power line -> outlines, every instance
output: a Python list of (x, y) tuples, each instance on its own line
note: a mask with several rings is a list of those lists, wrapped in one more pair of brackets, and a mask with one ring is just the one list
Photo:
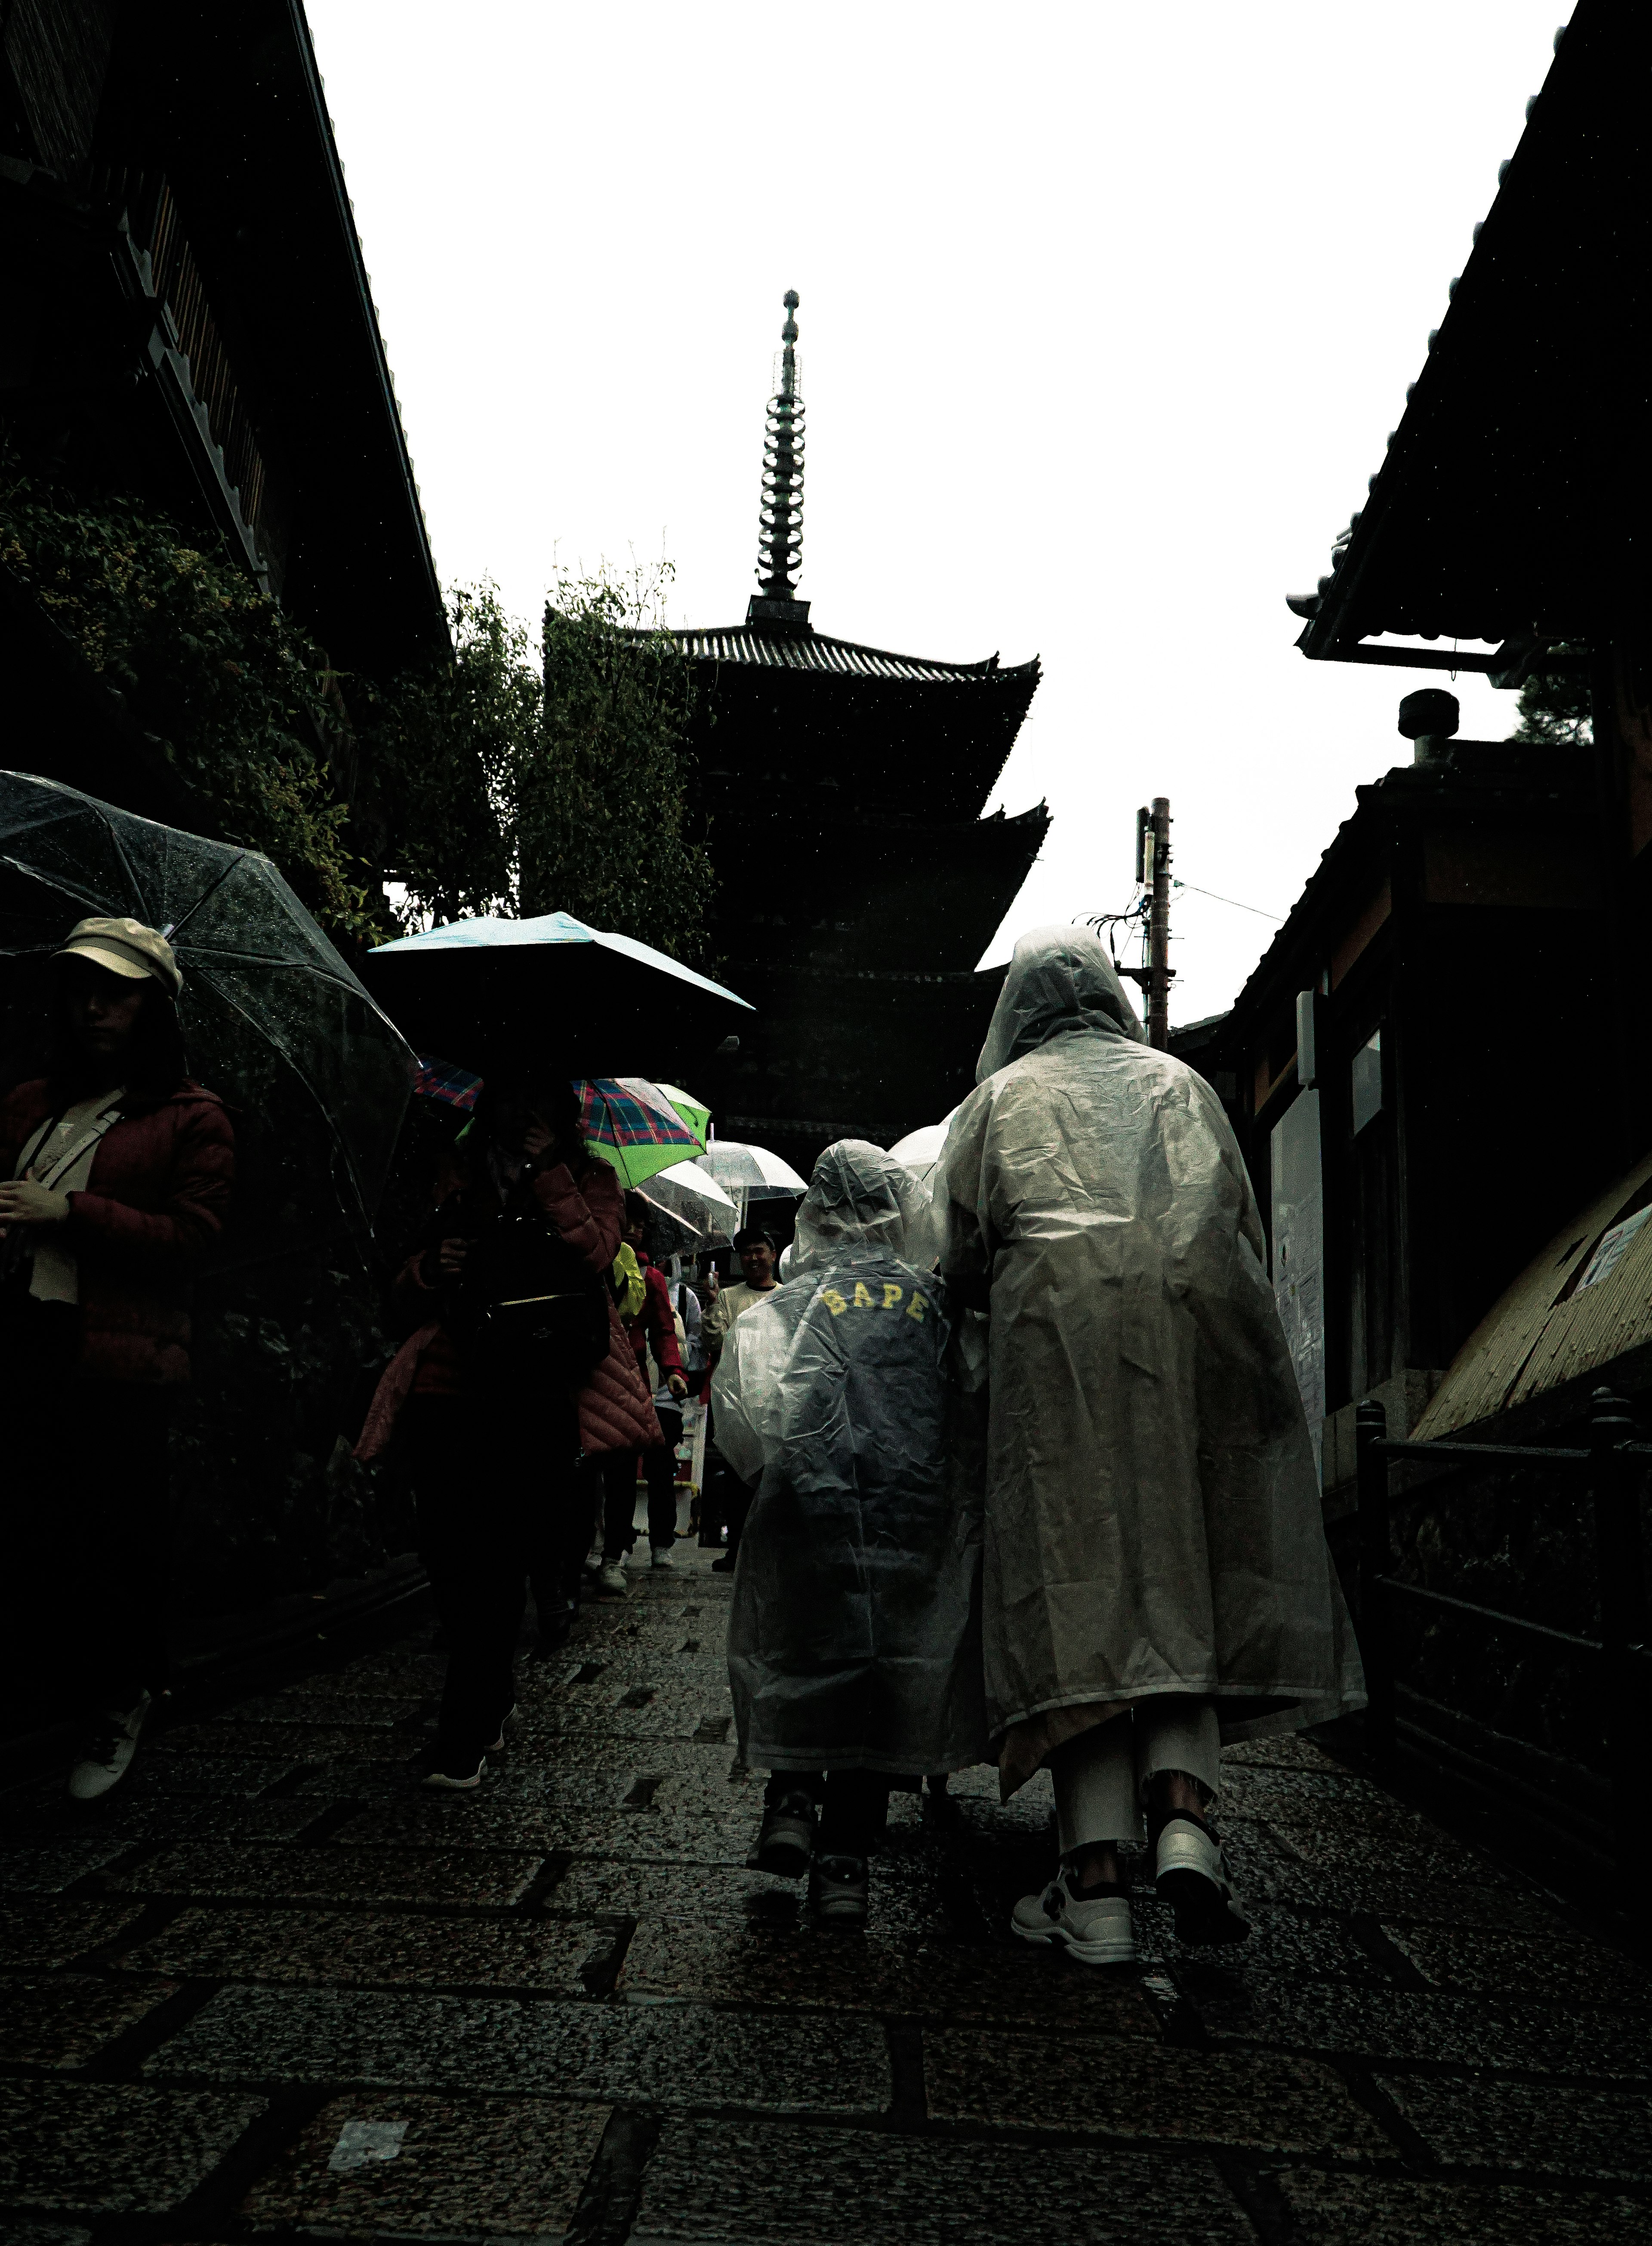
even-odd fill
[(1242, 909), (1269, 920), (1279, 925), (1284, 925), (1283, 916), (1275, 915), (1237, 901), (1224, 897), (1175, 878), (1173, 885), (1179, 888), (1184, 888), (1238, 909)]

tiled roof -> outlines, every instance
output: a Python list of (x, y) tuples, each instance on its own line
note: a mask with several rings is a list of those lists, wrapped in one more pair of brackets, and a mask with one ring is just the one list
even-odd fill
[(1037, 684), (1038, 658), (1017, 666), (1001, 667), (996, 655), (975, 664), (936, 662), (861, 646), (812, 631), (774, 633), (758, 631), (744, 626), (679, 630), (670, 632), (687, 658), (912, 683), (965, 683), (991, 678)]
[[(1337, 540), (1315, 591), (1288, 596), (1305, 627), (1295, 643), (1310, 658), (1489, 672), (1494, 685), (1513, 686), (1556, 645), (1609, 636), (1623, 583), (1633, 581), (1635, 523), (1643, 517), (1640, 436), (1645, 422), (1649, 314), (1644, 277), (1652, 260), (1652, 204), (1645, 192), (1652, 132), (1645, 96), (1643, 12), (1587, 0), (1557, 40), (1554, 64), (1527, 107), (1528, 122), (1458, 280), (1365, 500)], [(1581, 348), (1578, 337), (1599, 333), (1600, 349)], [(1397, 646), (1389, 636), (1445, 644)]]

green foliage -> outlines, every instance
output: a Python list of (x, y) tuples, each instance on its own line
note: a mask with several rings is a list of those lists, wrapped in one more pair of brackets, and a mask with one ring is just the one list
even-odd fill
[(531, 916), (560, 909), (693, 960), (702, 956), (712, 875), (707, 851), (689, 830), (684, 746), (692, 684), (672, 641), (655, 623), (669, 571), (562, 579), (545, 615), (540, 667), (529, 664), (527, 629), (506, 616), (492, 584), (457, 591), (449, 597), (455, 654), (452, 665), (403, 677), (382, 689), (351, 690), (387, 832), (386, 865), (408, 890), (404, 914), (409, 928), (491, 909)]
[(316, 643), (228, 558), (194, 547), (173, 525), (121, 496), (89, 501), (49, 492), (17, 476), (0, 482), (0, 557), (83, 652), (94, 673), (122, 695), (137, 724), (155, 738), (214, 826), (228, 839), (269, 854), (330, 934), (347, 941), (379, 933), (359, 866), (343, 837), (349, 810), (336, 792), (330, 759), (346, 739), (335, 683)]
[[(491, 583), (450, 594), (453, 660), (384, 683), (350, 677), (349, 718), (335, 677), (311, 637), (225, 556), (192, 546), (177, 528), (127, 498), (70, 499), (15, 476), (0, 480), (0, 555), (163, 750), (218, 832), (271, 855), (319, 921), (340, 940), (377, 940), (390, 911), (364, 885), (367, 868), (346, 844), (348, 821), (408, 892), (400, 916), (408, 927), (492, 910), (534, 915), (560, 909), (698, 961), (713, 879), (707, 851), (689, 830), (684, 742), (690, 707), (690, 675), (656, 621), (670, 570), (563, 579), (545, 616), (540, 664), (535, 664), (527, 627), (506, 616)], [(352, 776), (354, 800), (343, 800), (343, 774)]]
[(525, 915), (559, 909), (691, 960), (703, 955), (713, 877), (709, 853), (689, 828), (684, 743), (692, 706), (691, 675), (658, 619), (670, 569), (561, 580), (545, 612), (543, 633), (545, 705), (542, 747), (521, 772), (515, 801), (520, 908)]
[[(1532, 675), (1520, 689), (1519, 698), (1519, 722), (1513, 738), (1519, 740), (1575, 746), (1588, 745), (1592, 740), (1590, 684), (1587, 673), (1571, 671)], [(1564, 654), (1569, 650), (1559, 648), (1554, 652)]]
[(350, 703), (364, 750), (362, 763), (377, 823), (385, 835), (384, 861), (387, 877), (405, 884), (408, 896), (399, 915), (408, 929), (500, 909), (510, 897), (513, 879), (506, 814), (513, 772), (536, 748), (543, 695), (525, 628), (506, 616), (493, 585), (450, 592), (448, 608), (454, 651), (452, 663), (405, 674), (385, 685), (353, 681)]

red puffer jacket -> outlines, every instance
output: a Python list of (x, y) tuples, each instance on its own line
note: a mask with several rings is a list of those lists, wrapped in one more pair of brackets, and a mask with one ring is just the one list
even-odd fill
[[(438, 1320), (440, 1290), (426, 1276), (424, 1245), (399, 1272), (394, 1290), (403, 1311), (420, 1326), (381, 1378), (356, 1454), (367, 1460), (381, 1455), (408, 1394), (461, 1394), (466, 1380), (457, 1351)], [(663, 1432), (607, 1284), (609, 1332), (608, 1353), (585, 1382), (577, 1399), (581, 1447), (586, 1454), (632, 1451), (661, 1444)], [(563, 1163), (533, 1176), (532, 1189), (539, 1206), (566, 1242), (606, 1279), (621, 1242), (623, 1217), (622, 1191), (616, 1174), (608, 1164), (594, 1159), (576, 1179)], [(443, 1231), (439, 1222), (431, 1227), (432, 1242)]]
[(644, 1303), (634, 1317), (621, 1317), (639, 1372), (647, 1381), (647, 1352), (651, 1349), (662, 1378), (683, 1374), (670, 1287), (663, 1273), (644, 1255), (636, 1257), (645, 1282)]
[[(165, 1100), (117, 1120), (96, 1147), (86, 1190), (71, 1193), (66, 1235), (78, 1262), (79, 1367), (91, 1378), (175, 1386), (190, 1379), (190, 1272), (220, 1235), (229, 1208), (235, 1173), (234, 1132), (221, 1099), (187, 1079)], [(0, 1177), (11, 1178), (21, 1149), (51, 1112), (47, 1081), (39, 1079), (17, 1087), (0, 1104)]]

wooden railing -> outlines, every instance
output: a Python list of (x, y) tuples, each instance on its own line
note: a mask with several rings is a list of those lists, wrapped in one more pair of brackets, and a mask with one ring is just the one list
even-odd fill
[(134, 248), (148, 255), (150, 288), (169, 313), (177, 351), (189, 363), (190, 387), (206, 411), (212, 438), (223, 454), (224, 480), (237, 491), (241, 517), (252, 529), (260, 527), (268, 497), (267, 472), (256, 434), (215, 320), (193, 248), (183, 228), (173, 190), (163, 174), (114, 170), (105, 174), (96, 185), (97, 197), (117, 223), (123, 215)]
[[(1621, 1865), (1641, 1870), (1652, 1821), (1652, 1666), (1639, 1492), (1652, 1446), (1638, 1440), (1626, 1402), (1602, 1388), (1593, 1398), (1587, 1448), (1387, 1439), (1384, 1407), (1372, 1400), (1358, 1405), (1356, 1416), (1361, 1645), (1370, 1696), (1365, 1724), (1369, 1750), (1378, 1766), (1393, 1765), (1400, 1746), (1397, 1692), (1410, 1681), (1398, 1674), (1396, 1612), (1407, 1603), (1470, 1629), (1511, 1633), (1581, 1660), (1599, 1691), (1608, 1777), (1614, 1851)], [(1442, 1469), (1404, 1494), (1448, 1500), (1465, 1479), (1489, 1468), (1535, 1467), (1588, 1494), (1594, 1515), (1600, 1637), (1590, 1637), (1405, 1580), (1394, 1573), (1392, 1466), (1405, 1460)]]

